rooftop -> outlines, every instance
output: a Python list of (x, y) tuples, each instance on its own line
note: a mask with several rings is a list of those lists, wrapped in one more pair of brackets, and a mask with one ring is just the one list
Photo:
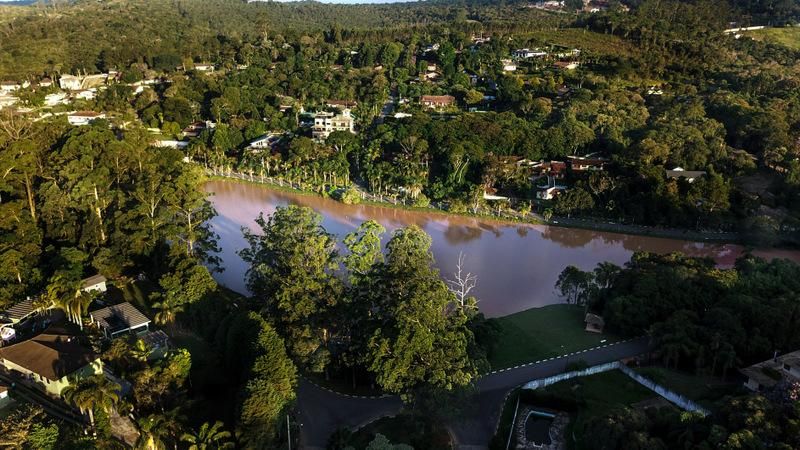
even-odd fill
[(752, 380), (756, 381), (760, 386), (770, 387), (775, 385), (786, 377), (793, 378), (800, 382), (800, 380), (783, 369), (785, 365), (794, 368), (795, 370), (800, 369), (800, 350), (789, 353), (761, 362), (739, 370), (742, 374)]
[(100, 327), (108, 330), (112, 333), (142, 326), (151, 322), (148, 318), (127, 301), (119, 304), (103, 308), (89, 313), (93, 321), (97, 323)]
[(12, 307), (5, 311), (3, 315), (13, 320), (19, 320), (31, 314), (34, 310), (33, 303), (33, 299), (26, 299), (12, 306)]
[(102, 275), (98, 274), (87, 278), (83, 279), (81, 283), (82, 288), (87, 288), (85, 287), (93, 286), (100, 283), (106, 282), (108, 280)]
[(80, 334), (74, 326), (64, 325), (53, 325), (40, 334), (30, 339), (0, 349), (0, 357), (52, 381), (57, 380), (82, 368), (94, 361), (97, 357), (90, 348), (83, 345), (80, 341)]

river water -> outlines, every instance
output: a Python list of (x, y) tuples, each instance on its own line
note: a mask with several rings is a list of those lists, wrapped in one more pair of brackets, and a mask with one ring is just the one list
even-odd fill
[[(210, 181), (204, 186), (218, 214), (210, 223), (219, 237), (223, 272), (214, 275), (218, 282), (238, 292), (247, 293), (244, 280), (247, 265), (236, 253), (247, 246), (241, 231), (243, 225), (257, 231), (255, 219), (261, 212), (268, 216), (279, 206), (293, 204), (311, 207), (323, 216), (323, 227), (340, 238), (366, 220), (375, 219), (389, 231), (412, 224), (417, 225), (433, 237), (432, 249), (442, 275), (448, 279), (455, 270), (460, 255), (464, 253), (464, 270), (477, 275), (477, 285), (473, 293), (478, 298), (481, 311), (488, 317), (498, 317), (531, 308), (562, 302), (554, 287), (559, 273), (568, 265), (574, 265), (584, 270), (592, 270), (598, 262), (609, 261), (622, 266), (636, 250), (662, 253), (678, 251), (694, 256), (711, 256), (722, 266), (730, 266), (742, 252), (741, 246), (730, 244), (713, 244), (539, 225), (511, 224), (482, 219), (362, 205), (345, 205), (331, 199), (272, 190), (267, 187), (233, 181)], [(771, 250), (753, 252), (764, 257), (781, 257), (800, 262), (800, 252)]]

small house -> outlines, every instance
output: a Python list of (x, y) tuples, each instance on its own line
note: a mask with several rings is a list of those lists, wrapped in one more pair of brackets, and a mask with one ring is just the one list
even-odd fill
[(38, 85), (43, 88), (47, 88), (52, 87), (53, 83), (52, 79), (48, 77), (44, 77), (39, 81)]
[(103, 293), (107, 291), (107, 287), (106, 285), (107, 279), (102, 275), (98, 274), (93, 276), (86, 278), (81, 281), (81, 291), (86, 292), (91, 292), (95, 291)]
[(84, 341), (85, 340), (76, 327), (71, 324), (52, 326), (33, 338), (0, 348), (0, 365), (14, 378), (27, 385), (31, 385), (53, 396), (60, 396), (63, 390), (79, 380), (103, 373), (103, 366), (100, 359)]
[(608, 162), (606, 158), (583, 156), (580, 157), (574, 156), (569, 157), (570, 166), (573, 171), (601, 171), (605, 170), (605, 166)]
[(448, 95), (424, 95), (420, 97), (420, 105), (433, 109), (437, 109), (449, 107), (455, 105), (455, 97)]
[(505, 60), (501, 60), (502, 70), (504, 72), (512, 72), (516, 71), (517, 67), (515, 63), (512, 61), (508, 59), (503, 59)]
[(215, 70), (215, 66), (213, 64), (209, 63), (197, 63), (195, 64), (194, 65), (194, 69), (201, 72), (212, 72)]
[(54, 93), (46, 95), (44, 99), (44, 106), (55, 106), (59, 104), (67, 104), (68, 102), (66, 93), (58, 92), (59, 93)]
[(62, 75), (59, 79), (59, 85), (61, 89), (68, 90), (78, 90), (82, 89), (82, 77), (66, 74), (68, 75)]
[(163, 140), (157, 140), (152, 144), (156, 147), (167, 148), (179, 149), (180, 150), (188, 148), (189, 144), (189, 141), (177, 140), (161, 139)]
[(22, 87), (18, 82), (14, 81), (3, 81), (1, 82), (0, 83), (0, 93), (10, 93), (18, 90), (22, 88)]
[(773, 358), (753, 365), (746, 368), (740, 369), (740, 373), (748, 379), (744, 382), (744, 386), (753, 391), (757, 392), (771, 388), (784, 381), (792, 383), (796, 383), (800, 382), (800, 350), (789, 353), (779, 356), (777, 355)]
[(14, 96), (6, 95), (0, 95), (0, 109), (7, 107), (13, 106), (19, 102), (19, 98)]
[(37, 312), (34, 306), (34, 300), (28, 297), (27, 299), (17, 303), (5, 311), (0, 314), (0, 318), (4, 322), (12, 324), (15, 324), (20, 322)]
[(67, 117), (69, 124), (75, 126), (83, 126), (89, 124), (95, 120), (99, 119), (103, 119), (107, 116), (104, 114), (91, 111), (80, 111), (69, 114)]
[(273, 133), (268, 133), (252, 141), (248, 144), (247, 148), (251, 150), (260, 151), (266, 149), (271, 149), (280, 141), (281, 137), (279, 134)]
[(126, 333), (131, 333), (136, 334), (149, 331), (150, 320), (131, 304), (127, 302), (124, 302), (119, 304), (106, 307), (89, 313), (91, 321), (99, 327), (107, 338), (112, 339)]
[(675, 168), (670, 170), (666, 170), (665, 174), (668, 179), (684, 179), (690, 183), (692, 183), (698, 178), (702, 177), (706, 175), (706, 171), (688, 171), (680, 167)]
[(602, 333), (604, 328), (604, 320), (601, 316), (591, 313), (587, 313), (585, 317), (585, 331), (595, 333)]

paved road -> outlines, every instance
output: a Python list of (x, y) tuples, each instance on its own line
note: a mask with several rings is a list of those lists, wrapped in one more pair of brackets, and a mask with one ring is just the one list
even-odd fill
[(607, 346), (541, 362), (488, 375), (480, 379), (477, 383), (478, 393), (474, 402), (475, 408), (459, 421), (450, 424), (450, 428), (454, 434), (458, 443), (463, 446), (486, 447), (494, 434), (500, 415), (504, 398), (514, 388), (531, 380), (548, 377), (564, 372), (568, 363), (582, 360), (591, 365), (596, 365), (642, 354), (647, 350), (647, 339), (638, 339), (631, 341)]
[[(462, 419), (450, 424), (450, 428), (461, 448), (485, 448), (495, 431), (504, 398), (512, 389), (526, 382), (564, 372), (567, 364), (580, 360), (592, 365), (608, 362), (645, 353), (647, 346), (646, 340), (639, 339), (585, 351), (528, 365), (505, 370), (484, 376), (477, 383), (478, 392), (473, 402), (474, 407)], [(341, 395), (316, 386), (305, 379), (301, 379), (298, 391), (299, 420), (302, 425), (301, 438), (301, 447), (305, 449), (324, 449), (330, 434), (340, 427), (357, 428), (378, 418), (396, 415), (402, 407), (402, 402), (396, 397), (366, 398)]]
[(400, 411), (402, 404), (401, 400), (395, 396), (376, 398), (371, 398), (347, 396), (323, 389), (301, 377), (299, 384), (297, 408), (301, 425), (301, 449), (326, 449), (328, 438), (335, 430), (341, 427), (355, 428), (360, 427), (378, 418), (395, 415)]

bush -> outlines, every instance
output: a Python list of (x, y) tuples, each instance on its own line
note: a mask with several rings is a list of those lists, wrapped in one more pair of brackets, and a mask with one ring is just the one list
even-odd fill
[(414, 198), (413, 205), (415, 207), (422, 208), (426, 208), (430, 206), (430, 199), (426, 196), (424, 194), (420, 194), (415, 200)]
[(348, 205), (352, 205), (359, 204), (361, 200), (361, 195), (355, 188), (351, 187), (345, 190), (337, 192), (337, 199), (343, 203)]

